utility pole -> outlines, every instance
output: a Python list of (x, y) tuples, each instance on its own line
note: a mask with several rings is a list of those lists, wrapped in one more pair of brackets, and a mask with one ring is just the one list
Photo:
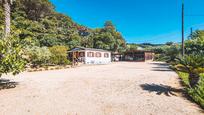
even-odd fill
[(184, 0), (182, 0), (182, 56), (186, 55), (185, 54), (184, 43)]
[(193, 28), (191, 26), (191, 29), (190, 32), (191, 30), (191, 34), (190, 38), (193, 39)]

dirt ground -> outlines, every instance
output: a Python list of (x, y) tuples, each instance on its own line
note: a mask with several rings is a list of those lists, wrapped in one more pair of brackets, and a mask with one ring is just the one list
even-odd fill
[[(204, 114), (201, 109), (190, 101), (183, 97), (178, 77), (175, 72), (168, 69), (168, 65), (161, 63), (147, 63), (122, 62), (118, 63), (113, 63), (109, 65), (87, 66), (79, 67), (70, 69), (28, 73), (26, 72), (14, 77), (8, 76), (4, 76), (4, 82), (6, 82), (0, 91), (0, 115), (199, 115)], [(16, 84), (17, 84), (15, 88), (10, 88)], [(11, 79), (11, 82), (7, 81), (6, 79)]]

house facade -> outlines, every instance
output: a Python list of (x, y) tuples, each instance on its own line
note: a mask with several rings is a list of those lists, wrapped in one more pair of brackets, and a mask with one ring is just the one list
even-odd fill
[(154, 52), (150, 51), (136, 50), (132, 51), (127, 51), (124, 53), (123, 60), (126, 61), (131, 61), (140, 62), (153, 61), (154, 59), (154, 54), (155, 56)]
[(100, 49), (88, 48), (84, 48), (79, 47), (75, 48), (70, 51), (69, 52), (69, 58), (74, 62), (86, 64), (107, 64), (111, 63), (111, 52), (104, 50)]

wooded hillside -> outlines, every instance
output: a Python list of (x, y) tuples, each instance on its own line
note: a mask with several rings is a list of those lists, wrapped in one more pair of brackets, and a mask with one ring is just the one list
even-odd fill
[[(36, 46), (41, 47), (45, 46), (50, 47), (58, 45), (62, 45), (71, 48), (78, 46), (104, 49), (112, 51), (121, 51), (125, 50), (126, 43), (123, 37), (120, 32), (116, 31), (116, 27), (109, 21), (105, 22), (104, 27), (100, 28), (92, 29), (74, 22), (70, 17), (59, 13), (54, 10), (54, 6), (47, 0), (18, 0), (13, 3), (11, 8), (12, 12), (11, 17), (12, 15), (12, 32), (18, 34), (20, 39), (22, 43), (30, 47)], [(4, 22), (4, 15), (2, 6), (0, 6), (0, 33), (2, 37)]]

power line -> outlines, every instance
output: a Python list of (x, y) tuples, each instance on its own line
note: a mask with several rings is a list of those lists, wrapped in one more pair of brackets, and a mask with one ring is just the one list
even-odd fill
[(184, 16), (191, 17), (204, 17), (204, 15), (202, 14), (189, 14)]

